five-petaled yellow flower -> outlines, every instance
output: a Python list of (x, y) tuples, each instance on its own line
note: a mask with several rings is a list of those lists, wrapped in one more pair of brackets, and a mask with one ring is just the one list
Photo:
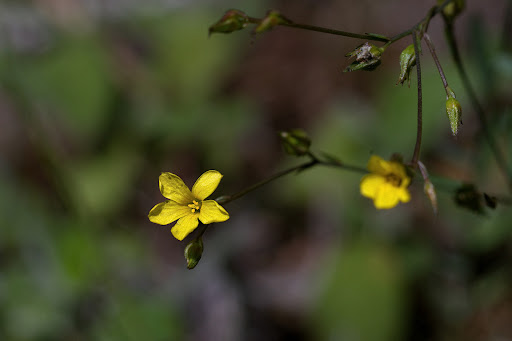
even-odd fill
[(202, 174), (197, 180), (190, 191), (181, 178), (174, 174), (167, 172), (161, 174), (159, 178), (159, 185), (162, 195), (170, 200), (158, 204), (151, 209), (148, 216), (150, 221), (162, 225), (166, 225), (178, 220), (176, 224), (172, 227), (171, 231), (175, 238), (181, 241), (198, 226), (198, 219), (204, 224), (208, 224), (225, 221), (230, 218), (228, 212), (214, 200), (204, 200), (215, 191), (222, 177), (222, 176), (217, 170), (209, 170)]
[(375, 155), (370, 157), (367, 167), (371, 174), (366, 175), (361, 179), (360, 188), (361, 194), (366, 197), (373, 199), (376, 209), (389, 209), (394, 207), (401, 201), (405, 203), (410, 200), (410, 195), (407, 188), (411, 179), (407, 176), (405, 166), (397, 161), (387, 161)]

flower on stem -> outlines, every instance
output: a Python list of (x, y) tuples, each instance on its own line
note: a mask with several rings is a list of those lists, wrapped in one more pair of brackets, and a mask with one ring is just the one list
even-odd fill
[(208, 224), (225, 221), (229, 219), (229, 215), (227, 211), (214, 200), (204, 200), (215, 191), (222, 177), (222, 176), (217, 170), (209, 170), (201, 175), (197, 180), (190, 191), (181, 178), (174, 174), (167, 172), (161, 174), (159, 178), (159, 185), (162, 195), (170, 200), (155, 205), (150, 211), (148, 216), (150, 221), (162, 225), (167, 225), (177, 220), (177, 223), (172, 227), (171, 231), (175, 238), (181, 241), (198, 226), (198, 219), (204, 224)]
[(410, 201), (410, 195), (407, 188), (410, 183), (410, 178), (407, 174), (404, 164), (395, 160), (388, 161), (384, 160), (378, 156), (372, 155), (369, 161), (367, 167), (370, 172), (361, 179), (360, 186), (360, 191), (363, 196), (373, 199), (376, 209), (389, 209), (395, 207), (400, 201), (404, 203)]
[(372, 71), (381, 64), (381, 56), (385, 49), (384, 48), (380, 48), (370, 43), (366, 42), (355, 49), (346, 55), (346, 57), (356, 57), (355, 61), (350, 64), (343, 72), (348, 72), (360, 70)]

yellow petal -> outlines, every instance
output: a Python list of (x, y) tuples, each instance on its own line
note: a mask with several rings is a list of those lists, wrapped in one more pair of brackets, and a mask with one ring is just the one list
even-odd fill
[(374, 174), (368, 174), (363, 177), (360, 184), (360, 191), (363, 196), (371, 198), (375, 198), (381, 186), (383, 186), (386, 182), (385, 178), (382, 176)]
[(382, 175), (386, 175), (390, 173), (391, 173), (392, 169), (391, 162), (384, 160), (378, 156), (376, 155), (372, 155), (368, 163), (367, 168), (371, 173), (374, 173)]
[(408, 179), (408, 177), (406, 173), (406, 170), (404, 165), (398, 162), (395, 162), (391, 161), (390, 163), (389, 161), (390, 171), (390, 172), (396, 175), (401, 179), (402, 179), (402, 183), (405, 179)]
[(167, 172), (165, 172), (160, 175), (159, 180), (159, 184), (160, 190), (163, 196), (177, 203), (182, 205), (186, 205), (192, 202), (194, 198), (193, 198), (192, 194), (181, 178), (174, 174)]
[(405, 188), (399, 188), (398, 191), (398, 197), (400, 201), (405, 203), (410, 201), (410, 195), (409, 191)]
[(206, 200), (208, 201), (203, 201), (201, 207), (199, 215), (199, 220), (204, 224), (208, 224), (217, 222), (221, 222), (225, 221), (229, 219), (229, 213), (220, 205), (216, 201), (212, 200)]
[(166, 225), (171, 223), (178, 219), (179, 219), (186, 215), (191, 213), (191, 209), (189, 207), (183, 206), (171, 201), (167, 201), (156, 205), (152, 208), (148, 215), (149, 220), (154, 223), (162, 225)]
[(193, 196), (197, 199), (203, 200), (213, 193), (217, 187), (222, 177), (222, 176), (218, 171), (214, 170), (209, 170), (202, 174), (197, 180), (193, 186), (192, 191)]
[(395, 207), (399, 201), (399, 197), (400, 189), (390, 184), (386, 183), (380, 186), (377, 194), (374, 198), (374, 204), (377, 209), (389, 209)]
[(189, 234), (197, 228), (198, 224), (198, 214), (189, 214), (179, 219), (177, 223), (172, 227), (171, 232), (175, 238), (181, 241)]

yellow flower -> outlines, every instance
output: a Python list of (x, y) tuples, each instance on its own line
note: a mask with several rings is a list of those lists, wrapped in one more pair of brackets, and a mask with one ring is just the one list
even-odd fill
[(175, 238), (181, 241), (198, 226), (198, 219), (204, 224), (208, 224), (225, 221), (230, 218), (228, 212), (214, 200), (203, 200), (212, 194), (217, 187), (222, 177), (218, 171), (210, 170), (202, 174), (197, 180), (190, 191), (181, 178), (174, 174), (167, 172), (161, 174), (159, 178), (159, 185), (162, 195), (170, 200), (156, 205), (150, 211), (148, 216), (150, 221), (162, 225), (167, 225), (177, 220), (177, 223), (172, 227), (171, 231)]
[(407, 189), (411, 179), (406, 174), (405, 166), (401, 163), (394, 161), (386, 161), (377, 156), (373, 155), (369, 161), (367, 167), (371, 174), (366, 175), (361, 179), (360, 188), (361, 194), (366, 197), (373, 199), (376, 209), (389, 209), (394, 207), (401, 201), (405, 203), (410, 200), (410, 195)]

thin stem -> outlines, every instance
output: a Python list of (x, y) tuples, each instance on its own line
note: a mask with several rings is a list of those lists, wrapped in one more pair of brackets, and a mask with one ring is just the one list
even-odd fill
[(225, 204), (235, 200), (259, 188), (268, 183), (294, 172), (299, 172), (313, 167), (319, 165), (334, 167), (351, 171), (362, 173), (367, 173), (366, 169), (356, 166), (346, 164), (324, 153), (326, 160), (323, 160), (314, 155), (313, 153), (309, 152), (308, 155), (311, 159), (309, 161), (279, 172), (270, 177), (250, 186), (243, 190), (235, 194), (218, 198), (215, 200), (220, 204)]
[(282, 177), (286, 175), (297, 171), (301, 171), (309, 168), (319, 163), (318, 159), (313, 159), (304, 163), (279, 172), (274, 175), (255, 184), (239, 192), (232, 195), (222, 197), (216, 200), (220, 204), (225, 204), (237, 199), (254, 190), (270, 182)]
[(433, 58), (439, 73), (448, 98), (451, 94), (449, 90), (449, 87), (444, 72), (437, 55), (435, 51), (435, 48), (431, 40), (429, 35), (425, 32), (423, 37), (428, 47)]
[(416, 31), (412, 31), (412, 36), (415, 53), (416, 57), (417, 79), (418, 96), (417, 111), (417, 131), (416, 142), (411, 163), (413, 168), (417, 167), (418, 160), (421, 147), (422, 133), (422, 94), (421, 71), (420, 55), (419, 53), (420, 49)]
[[(310, 25), (294, 23), (290, 22), (288, 23), (279, 23), (279, 25), (284, 26), (312, 31), (342, 36), (361, 39), (370, 40), (374, 41), (387, 42), (390, 40), (389, 38), (372, 35), (366, 34), (360, 34), (349, 32), (331, 29)], [(249, 17), (248, 19), (250, 23), (258, 24), (263, 20), (258, 18)]]
[(483, 134), (488, 144), (500, 170), (511, 192), (512, 192), (512, 173), (507, 164), (505, 155), (494, 138), (487, 121), (485, 112), (482, 105), (480, 103), (472, 86), (461, 59), (457, 43), (454, 35), (453, 26), (449, 23), (445, 21), (445, 30), (446, 36), (451, 53), (464, 87), (476, 112)]
[(441, 5), (432, 7), (424, 18), (423, 18), (415, 25), (411, 28), (403, 32), (398, 34), (390, 39), (385, 45), (386, 46), (391, 44), (411, 34), (420, 27), (422, 32), (426, 32), (431, 19), (436, 15), (442, 11), (449, 3), (454, 0), (445, 0)]

